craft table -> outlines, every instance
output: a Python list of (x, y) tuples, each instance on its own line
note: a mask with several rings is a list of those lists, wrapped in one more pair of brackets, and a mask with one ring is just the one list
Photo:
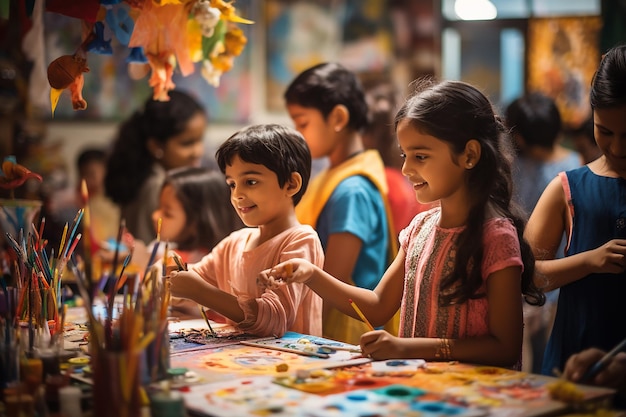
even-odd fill
[[(523, 417), (564, 415), (573, 411), (566, 403), (552, 400), (547, 387), (558, 379), (500, 368), (448, 362), (425, 362), (421, 360), (404, 360), (372, 361), (351, 350), (357, 347), (311, 336), (289, 333), (281, 338), (256, 340), (247, 336), (225, 337), (226, 329), (216, 322), (213, 326), (221, 337), (207, 340), (205, 345), (180, 340), (182, 335), (209, 329), (204, 321), (200, 319), (173, 323), (169, 326), (171, 340), (170, 365), (173, 372), (172, 389), (181, 390), (189, 415), (201, 417), (263, 416), (285, 417), (298, 416), (316, 417), (335, 416), (347, 417), (376, 416), (468, 417), (489, 416)], [(608, 408), (614, 390), (577, 385), (577, 391), (583, 395), (582, 407), (600, 404)], [(602, 417), (626, 417), (620, 412), (607, 411)], [(325, 352), (321, 357), (310, 352)]]

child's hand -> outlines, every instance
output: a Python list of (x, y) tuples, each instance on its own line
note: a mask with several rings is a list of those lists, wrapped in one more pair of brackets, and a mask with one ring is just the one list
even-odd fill
[(626, 269), (626, 240), (622, 239), (614, 239), (595, 249), (589, 252), (591, 261), (594, 269), (593, 272), (598, 273), (623, 273)]
[(172, 296), (193, 299), (195, 294), (196, 296), (201, 289), (204, 280), (197, 273), (189, 271), (173, 271), (168, 275), (168, 280), (170, 284), (170, 291)]
[(270, 289), (275, 289), (282, 285), (288, 284), (293, 282), (300, 283), (306, 283), (310, 278), (314, 271), (313, 265), (308, 261), (301, 259), (291, 259), (273, 267), (273, 268), (262, 271), (257, 279), (257, 285)]
[(408, 358), (405, 343), (408, 339), (399, 338), (392, 335), (386, 331), (382, 330), (377, 330), (365, 333), (361, 336), (360, 343), (363, 356), (369, 357), (376, 360), (399, 358)]
[[(601, 371), (589, 382), (601, 386), (617, 388), (623, 388), (626, 384), (626, 352), (620, 352), (614, 357), (605, 368)], [(563, 374), (564, 377), (574, 382), (578, 382), (587, 370), (603, 357), (606, 353), (596, 348), (589, 348), (569, 357), (565, 366)]]

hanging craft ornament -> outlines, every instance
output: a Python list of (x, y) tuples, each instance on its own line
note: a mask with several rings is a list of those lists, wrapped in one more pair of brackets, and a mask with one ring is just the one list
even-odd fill
[[(217, 87), (223, 74), (233, 67), (235, 57), (241, 54), (248, 40), (237, 24), (251, 24), (255, 22), (239, 17), (233, 3), (222, 0), (100, 0), (100, 8), (94, 18), (94, 9), (86, 16), (81, 16), (84, 26), (90, 28), (86, 38), (74, 54), (61, 56), (53, 61), (48, 68), (48, 77), (51, 88), (51, 106), (53, 114), (63, 89), (69, 88), (72, 94), (72, 103), (75, 110), (85, 110), (88, 104), (81, 95), (84, 82), (83, 73), (89, 71), (87, 64), (87, 53), (113, 54), (111, 39), (105, 39), (105, 28), (109, 29), (121, 46), (130, 49), (126, 60), (132, 79), (138, 79), (150, 73), (149, 84), (153, 90), (153, 99), (163, 101), (169, 100), (168, 92), (175, 87), (172, 77), (176, 69), (185, 77), (194, 72), (196, 62), (201, 68), (201, 73), (208, 83)], [(73, 9), (67, 16), (78, 17)], [(63, 9), (49, 10), (64, 14)]]

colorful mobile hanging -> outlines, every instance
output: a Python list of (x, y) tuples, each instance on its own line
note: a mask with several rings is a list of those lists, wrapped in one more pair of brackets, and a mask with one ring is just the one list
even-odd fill
[(221, 75), (231, 69), (235, 57), (240, 55), (248, 41), (238, 24), (252, 24), (253, 22), (238, 16), (233, 3), (222, 0), (48, 0), (45, 10), (80, 19), (83, 24), (83, 41), (74, 54), (58, 57), (49, 64), (47, 73), (51, 88), (50, 99), (53, 114), (63, 89), (70, 89), (74, 110), (85, 110), (88, 102), (81, 96), (84, 83), (83, 73), (89, 72), (87, 61), (88, 53), (112, 54), (111, 39), (105, 39), (105, 27), (109, 29), (121, 44), (130, 49), (126, 61), (132, 66), (138, 63), (149, 66), (150, 74), (149, 84), (153, 89), (153, 99), (163, 101), (169, 100), (168, 92), (175, 87), (172, 78), (176, 66), (184, 77), (195, 71), (195, 63), (201, 63), (201, 74), (210, 85), (219, 86)]

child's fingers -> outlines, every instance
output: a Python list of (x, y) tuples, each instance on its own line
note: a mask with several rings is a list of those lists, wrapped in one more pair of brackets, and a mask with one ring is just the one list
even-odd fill
[(273, 268), (268, 270), (262, 271), (257, 278), (257, 285), (270, 289), (275, 289), (284, 284), (284, 281), (280, 278), (276, 276), (276, 270)]

